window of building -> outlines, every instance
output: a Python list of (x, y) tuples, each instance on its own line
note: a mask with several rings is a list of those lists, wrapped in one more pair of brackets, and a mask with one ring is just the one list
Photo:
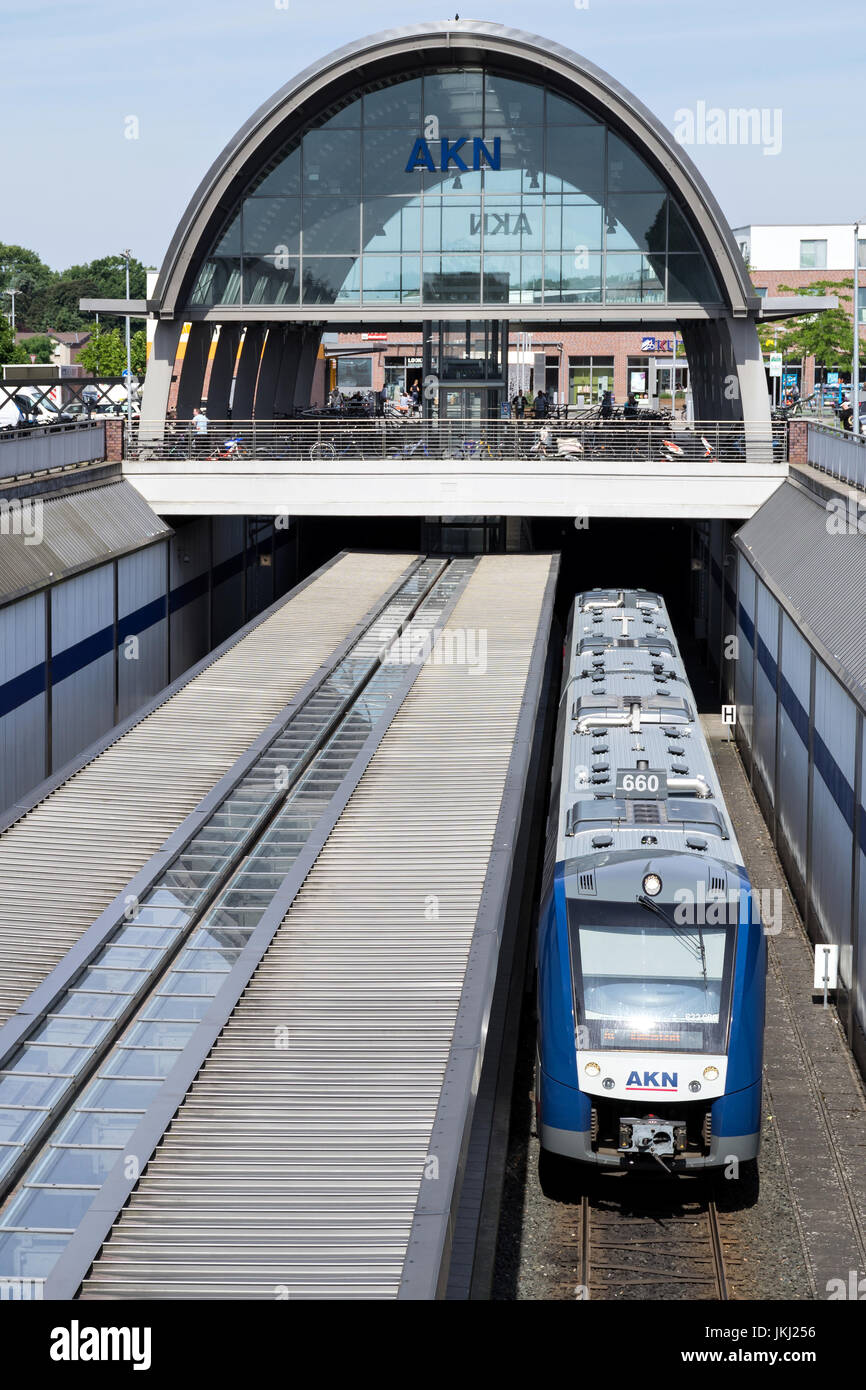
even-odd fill
[[(327, 112), (254, 177), (200, 269), (189, 303), (195, 305), (248, 304), (355, 305), (373, 304), (540, 303), (636, 304), (719, 300), (718, 289), (687, 217), (672, 193), (631, 146), (582, 107), (539, 86), (478, 68), (417, 76), (358, 96), (328, 118)], [(442, 134), (469, 131), (455, 152), (443, 153), (441, 136), (423, 137), (424, 122), (435, 115)]]
[(800, 239), (800, 269), (824, 269), (827, 265), (827, 240), (806, 240)]
[(373, 365), (371, 356), (350, 357), (344, 356), (336, 358), (337, 372), (337, 386), (339, 390), (346, 391), (372, 388), (373, 380)]
[(578, 406), (589, 406), (597, 404), (604, 392), (613, 389), (614, 381), (614, 358), (608, 357), (580, 356), (582, 357), (569, 357), (569, 403)]

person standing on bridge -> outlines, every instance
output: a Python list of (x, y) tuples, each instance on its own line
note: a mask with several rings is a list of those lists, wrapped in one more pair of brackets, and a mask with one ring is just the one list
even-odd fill
[(206, 450), (209, 421), (203, 408), (195, 407), (193, 411), (192, 427), (194, 452), (197, 454)]

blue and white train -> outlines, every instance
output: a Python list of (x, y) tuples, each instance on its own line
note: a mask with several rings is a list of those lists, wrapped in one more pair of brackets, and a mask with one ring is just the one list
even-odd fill
[(538, 936), (538, 1048), (536, 1082), (537, 1123), (542, 1150), (601, 1167), (683, 1170), (720, 1168), (755, 1160), (759, 1148), (766, 961), (765, 937), (665, 606), (659, 594), (638, 590), (593, 590), (576, 595), (567, 632)]

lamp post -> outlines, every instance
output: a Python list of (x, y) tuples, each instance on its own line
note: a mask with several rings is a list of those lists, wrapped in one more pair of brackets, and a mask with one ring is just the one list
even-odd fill
[(860, 432), (859, 413), (859, 244), (860, 221), (854, 223), (854, 265), (853, 288), (853, 347), (852, 370), (852, 430), (854, 437), (859, 439)]
[(11, 327), (14, 335), (16, 323), (15, 310), (15, 297), (19, 291), (16, 289), (7, 289), (3, 292), (11, 297)]
[[(132, 375), (131, 370), (130, 316), (128, 312), (125, 317), (126, 357), (126, 394), (127, 416), (127, 447), (131, 449), (132, 433), (131, 388)], [(120, 253), (125, 259), (125, 272), (126, 298), (129, 302), (130, 292), (130, 258), (132, 254), (131, 250), (125, 249)]]

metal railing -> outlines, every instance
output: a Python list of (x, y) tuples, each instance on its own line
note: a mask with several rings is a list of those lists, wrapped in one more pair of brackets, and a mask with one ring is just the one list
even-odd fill
[(4, 480), (103, 459), (105, 455), (105, 428), (103, 422), (87, 422), (0, 430), (0, 479)]
[(809, 463), (839, 480), (860, 488), (866, 488), (866, 439), (841, 428), (809, 422), (808, 431), (807, 456)]
[(595, 415), (565, 422), (552, 419), (424, 419), (420, 417), (324, 417), (269, 421), (209, 421), (207, 430), (199, 433), (192, 424), (173, 425), (158, 433), (147, 421), (134, 431), (130, 456), (142, 461), (214, 463), (228, 465), (256, 462), (336, 462), (454, 460), (503, 460), (532, 462), (541, 459), (625, 463), (672, 462), (765, 464), (787, 460), (787, 422), (672, 421), (661, 418), (619, 417), (603, 419)]

